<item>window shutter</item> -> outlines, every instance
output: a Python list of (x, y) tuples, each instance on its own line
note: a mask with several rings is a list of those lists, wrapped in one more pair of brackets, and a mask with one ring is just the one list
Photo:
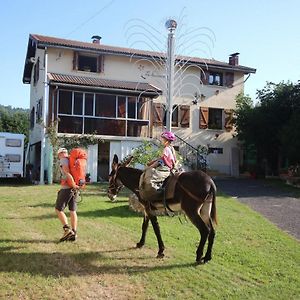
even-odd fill
[(189, 128), (190, 118), (190, 107), (187, 105), (181, 105), (180, 108), (180, 123), (181, 127), (187, 128), (188, 126)]
[(224, 109), (225, 118), (225, 122), (224, 127), (226, 131), (230, 132), (233, 128), (233, 123), (234, 119), (233, 116), (233, 110), (231, 109)]
[(73, 54), (73, 70), (78, 70), (78, 52), (74, 51)]
[(225, 75), (225, 84), (227, 87), (231, 87), (233, 86), (234, 78), (234, 73), (230, 72), (227, 72)]
[(201, 83), (205, 85), (208, 84), (209, 77), (209, 73), (208, 70), (202, 70), (200, 71), (201, 77), (200, 75), (201, 81)]
[(208, 119), (209, 113), (209, 108), (205, 107), (200, 107), (200, 113), (199, 128), (203, 129), (207, 129), (208, 128), (208, 124), (209, 118)]
[(161, 126), (163, 125), (164, 113), (164, 105), (161, 103), (153, 103), (152, 110), (152, 121), (154, 126)]
[(103, 55), (99, 55), (97, 59), (97, 72), (100, 73), (104, 71), (104, 57)]

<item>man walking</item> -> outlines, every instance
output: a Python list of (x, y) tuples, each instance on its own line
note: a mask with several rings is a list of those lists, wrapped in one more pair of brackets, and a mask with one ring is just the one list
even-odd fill
[[(68, 241), (75, 241), (77, 237), (77, 215), (76, 211), (77, 207), (76, 199), (79, 186), (75, 182), (70, 172), (69, 167), (69, 158), (67, 149), (63, 148), (60, 148), (57, 153), (59, 161), (59, 165), (61, 174), (61, 188), (58, 193), (55, 208), (56, 213), (59, 219), (63, 226), (64, 233), (59, 242)], [(68, 224), (68, 220), (64, 212), (65, 206), (68, 206), (70, 214), (70, 218), (71, 228)]]

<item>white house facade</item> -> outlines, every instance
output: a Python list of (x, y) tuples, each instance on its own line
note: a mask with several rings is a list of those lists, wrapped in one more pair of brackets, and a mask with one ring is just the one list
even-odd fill
[[(165, 104), (166, 106), (165, 70), (161, 63), (166, 59), (163, 53), (102, 45), (96, 36), (90, 43), (32, 34), (29, 37), (23, 77), (23, 82), (30, 85), (30, 102), (31, 118), (30, 141), (30, 162), (34, 167), (37, 179), (51, 181), (53, 158), (52, 148), (46, 134), (44, 124), (48, 125), (58, 120), (57, 135), (73, 135), (92, 134), (106, 141), (89, 147), (88, 171), (91, 175), (92, 181), (107, 179), (110, 165), (114, 152), (122, 158), (128, 154), (143, 141), (158, 136), (164, 128)], [(238, 65), (238, 52), (230, 56), (228, 63), (207, 59), (180, 56), (176, 57), (175, 73), (180, 75), (174, 82), (175, 90), (173, 101), (172, 130), (182, 141), (197, 149), (200, 145), (209, 149), (208, 159), (210, 169), (231, 175), (238, 175), (240, 153), (232, 124), (233, 111), (236, 105), (235, 98), (244, 88), (245, 75), (255, 73), (255, 69)], [(178, 143), (179, 153), (181, 149)]]

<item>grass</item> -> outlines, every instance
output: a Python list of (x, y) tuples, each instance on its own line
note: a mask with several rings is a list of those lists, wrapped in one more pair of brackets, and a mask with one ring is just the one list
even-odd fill
[(74, 243), (58, 243), (62, 230), (53, 208), (59, 186), (24, 186), (2, 185), (0, 189), (0, 299), (196, 299), (299, 299), (300, 291), (300, 253), (299, 242), (244, 205), (231, 198), (220, 194), (217, 200), (219, 220), (212, 261), (205, 265), (195, 266), (194, 259), (199, 237), (197, 232), (190, 222), (181, 224), (178, 217), (159, 217), (162, 234), (166, 247), (166, 257), (161, 260), (155, 258), (157, 251), (156, 239), (150, 227), (145, 247), (141, 249), (134, 248), (141, 234), (141, 216), (128, 209), (127, 193), (123, 192), (117, 203), (111, 203), (105, 196), (105, 185), (91, 185), (85, 192), (78, 209), (79, 221), (79, 239)]

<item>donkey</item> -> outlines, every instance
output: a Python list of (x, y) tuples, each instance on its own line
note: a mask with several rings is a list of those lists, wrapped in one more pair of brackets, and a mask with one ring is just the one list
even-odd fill
[[(132, 158), (121, 164), (118, 161), (118, 156), (114, 155), (112, 166), (112, 170), (109, 176), (109, 185), (107, 193), (108, 197), (112, 200), (116, 197), (121, 188), (125, 186), (133, 192), (137, 196), (139, 201), (144, 206), (144, 217), (142, 227), (142, 234), (140, 240), (135, 247), (140, 248), (144, 246), (148, 227), (150, 220), (157, 239), (159, 249), (157, 254), (157, 258), (164, 258), (164, 244), (161, 235), (159, 225), (155, 211), (167, 208), (172, 211), (182, 211), (186, 214), (193, 224), (198, 230), (200, 234), (200, 241), (196, 253), (196, 263), (201, 264), (210, 261), (212, 257), (212, 251), (215, 234), (213, 223), (217, 224), (216, 201), (216, 187), (212, 179), (206, 173), (199, 171), (184, 172), (179, 175), (175, 185), (173, 196), (172, 198), (162, 199), (155, 201), (146, 201), (141, 198), (139, 191), (139, 183), (140, 177), (143, 171), (135, 168), (128, 167)], [(205, 255), (203, 258), (203, 249), (208, 238), (208, 247)], [(167, 184), (166, 189), (169, 189)]]

